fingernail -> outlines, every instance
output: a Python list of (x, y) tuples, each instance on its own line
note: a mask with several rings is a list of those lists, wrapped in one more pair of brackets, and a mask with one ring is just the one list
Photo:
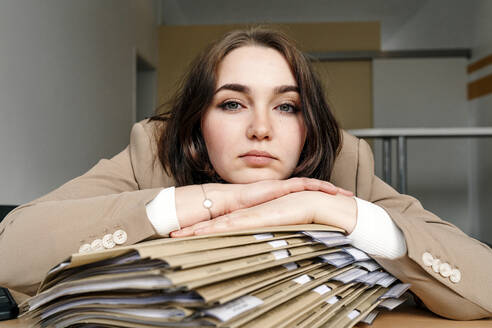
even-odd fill
[(184, 228), (176, 231), (177, 235), (180, 236), (184, 236), (188, 235), (192, 232), (190, 228), (188, 227), (186, 228)]
[(174, 235), (179, 235), (177, 236), (182, 235), (185, 233), (183, 230), (182, 230), (178, 230), (173, 232)]

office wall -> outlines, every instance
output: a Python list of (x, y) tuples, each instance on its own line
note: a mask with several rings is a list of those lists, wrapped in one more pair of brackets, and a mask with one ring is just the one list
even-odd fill
[[(468, 63), (466, 58), (433, 58), (428, 59), (378, 59), (373, 62), (374, 110), (374, 126), (382, 128), (413, 127), (463, 127), (469, 125), (469, 118), (466, 94), (466, 67)], [(408, 169), (408, 193), (421, 201), (424, 207), (456, 225), (469, 234), (477, 233), (472, 229), (477, 224), (470, 214), (471, 209), (469, 205), (470, 149), (471, 139), (409, 139), (407, 143)], [(382, 177), (381, 142), (375, 143), (376, 173)], [(394, 143), (394, 174), (393, 181), (396, 182), (396, 143)]]
[(326, 61), (314, 63), (314, 66), (318, 73), (325, 87), (325, 95), (340, 126), (344, 129), (352, 129), (373, 128), (373, 92), (372, 63), (368, 60), (363, 61)]
[[(481, 88), (487, 88), (490, 92), (486, 92), (479, 96), (469, 98), (469, 112), (474, 126), (492, 126), (492, 87), (492, 61), (486, 59), (492, 57), (492, 1), (483, 0), (479, 0), (477, 10), (474, 19), (475, 24), (473, 38), (472, 55), (469, 68), (476, 63), (485, 61), (489, 63), (477, 70), (470, 70), (468, 77), (469, 86), (474, 83), (479, 83)], [(471, 151), (473, 152), (474, 164), (473, 162), (474, 173), (472, 183), (473, 187), (470, 200), (474, 210), (474, 215), (480, 218), (479, 224), (476, 229), (482, 238), (492, 244), (492, 220), (490, 220), (490, 213), (492, 213), (492, 204), (490, 195), (492, 195), (492, 138), (483, 138), (475, 141), (472, 145)]]
[(382, 44), (383, 50), (424, 49), (455, 48), (470, 48), (472, 36), (474, 31), (474, 24), (473, 15), (479, 10), (480, 0), (428, 0), (420, 3), (419, 7), (410, 15), (406, 19), (394, 24), (385, 31), (385, 37)]
[(326, 0), (322, 1), (318, 0), (252, 0), (241, 2), (226, 0), (209, 0), (205, 1), (185, 0), (161, 0), (163, 4), (161, 11), (162, 20), (165, 24), (174, 25), (253, 23), (258, 22), (283, 23), (287, 22), (294, 23), (345, 22), (379, 21), (381, 25), (381, 44), (383, 50), (452, 47), (470, 47), (473, 24), (470, 18), (475, 11), (480, 0), (414, 0), (410, 1), (380, 0)]
[[(463, 106), (463, 91), (466, 100), (467, 83), (492, 72), (492, 64), (473, 74), (466, 74), (466, 66), (492, 54), (492, 2), (487, 0), (458, 1), (430, 0), (421, 6), (404, 23), (390, 31), (386, 30), (386, 37), (382, 39), (382, 49), (387, 50), (456, 48), (464, 47), (472, 49), (472, 59), (463, 63), (457, 62), (455, 68), (442, 75), (435, 75), (429, 80), (440, 81), (442, 87), (449, 87), (449, 92), (440, 96), (439, 100), (428, 104), (438, 105), (436, 112), (424, 113), (425, 122), (420, 122), (422, 126), (492, 126), (492, 95), (486, 95), (478, 98), (467, 100)], [(456, 144), (459, 148), (457, 155), (449, 152), (452, 143), (456, 142), (452, 139), (447, 142), (436, 140), (429, 143), (422, 142), (420, 151), (414, 150), (420, 141), (409, 142), (409, 155), (416, 159), (415, 168), (409, 170), (409, 191), (421, 199), (426, 207), (456, 224), (467, 233), (484, 241), (492, 243), (492, 224), (489, 217), (492, 207), (489, 196), (492, 192), (492, 150), (492, 139), (465, 139)], [(419, 175), (443, 186), (443, 193), (428, 188), (425, 181), (412, 181), (413, 177), (422, 169), (421, 158), (435, 158), (433, 162), (424, 164), (431, 166), (430, 172)], [(428, 95), (429, 91), (418, 91), (419, 96), (402, 98), (405, 107), (422, 108), (422, 97)], [(449, 74), (457, 73), (459, 69), (463, 81), (459, 89), (450, 86), (455, 80), (450, 78)], [(382, 126), (382, 121), (377, 117), (382, 111), (376, 103), (376, 98), (382, 99), (375, 94), (374, 121), (375, 126)], [(415, 71), (430, 76), (439, 69), (439, 65), (434, 68), (430, 66), (427, 71), (422, 69)], [(440, 108), (440, 103), (453, 108), (452, 112)], [(393, 80), (395, 72), (388, 71), (387, 80)], [(417, 123), (401, 111), (401, 118)], [(441, 169), (435, 168), (436, 163), (446, 163)], [(376, 146), (376, 156), (380, 157), (380, 147)], [(425, 86), (419, 82), (412, 87), (419, 88)], [(386, 108), (387, 112), (400, 113), (397, 110)], [(393, 93), (387, 92), (390, 100), (394, 98)], [(457, 101), (454, 106), (448, 99)], [(378, 171), (381, 172), (381, 163), (378, 163)], [(414, 77), (417, 75), (409, 71), (410, 76)], [(441, 120), (436, 120), (440, 111)], [(385, 86), (391, 89), (395, 84)], [(468, 157), (459, 158), (458, 154)], [(461, 112), (453, 111), (460, 108)]]
[(157, 53), (156, 24), (157, 0), (96, 0), (74, 1), (55, 0), (35, 1), (1, 0), (0, 6), (0, 204), (20, 204), (41, 196), (68, 180), (85, 172), (101, 158), (109, 158), (123, 149), (128, 143), (130, 129), (135, 118), (134, 97), (135, 51), (151, 63), (156, 64)]

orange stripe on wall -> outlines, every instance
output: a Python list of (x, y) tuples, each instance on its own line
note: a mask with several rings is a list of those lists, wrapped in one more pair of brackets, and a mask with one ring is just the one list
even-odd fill
[(483, 96), (487, 95), (492, 93), (492, 74), (490, 74), (482, 78), (476, 80), (472, 82), (468, 83), (468, 100), (474, 99)]
[(491, 54), (469, 65), (468, 65), (467, 69), (468, 73), (469, 74), (484, 67), (492, 64), (492, 54)]

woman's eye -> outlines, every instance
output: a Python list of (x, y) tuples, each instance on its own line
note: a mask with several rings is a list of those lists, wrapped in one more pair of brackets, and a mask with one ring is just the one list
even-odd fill
[(297, 110), (297, 109), (294, 105), (286, 103), (285, 103), (278, 106), (277, 107), (280, 111), (285, 112), (296, 112)]
[(237, 102), (233, 101), (229, 101), (224, 103), (218, 106), (220, 107), (220, 108), (228, 110), (235, 110), (239, 109), (241, 105)]

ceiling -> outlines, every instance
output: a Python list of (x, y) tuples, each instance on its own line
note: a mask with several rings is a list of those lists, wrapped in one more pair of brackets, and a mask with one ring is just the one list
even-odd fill
[[(382, 48), (396, 48), (468, 47), (469, 39), (472, 29), (471, 22), (477, 0), (322, 0), (249, 0), (245, 1), (237, 0), (160, 0), (160, 25), (194, 25), (246, 23), (295, 23), (351, 21), (379, 21), (381, 25), (381, 32)], [(427, 39), (428, 46), (417, 40), (418, 38)], [(406, 41), (407, 47), (400, 41), (406, 38), (411, 38)], [(435, 40), (439, 40), (440, 44), (435, 45)]]

